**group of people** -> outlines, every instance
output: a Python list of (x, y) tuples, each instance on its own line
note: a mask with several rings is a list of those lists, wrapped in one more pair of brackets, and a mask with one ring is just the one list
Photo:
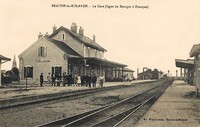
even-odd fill
[[(97, 87), (97, 84), (99, 84), (99, 87), (103, 87), (104, 77), (102, 75), (98, 77), (94, 74), (82, 75), (80, 76), (75, 74), (73, 75), (74, 74), (67, 75), (65, 71), (61, 77), (60, 73), (59, 75), (54, 75), (56, 74), (51, 75), (50, 72), (47, 76), (47, 79), (49, 84), (52, 84), (52, 86), (60, 86), (61, 82), (63, 85), (64, 86), (80, 86), (93, 87)], [(40, 86), (42, 86), (43, 82), (44, 82), (43, 73), (41, 73), (40, 78)]]

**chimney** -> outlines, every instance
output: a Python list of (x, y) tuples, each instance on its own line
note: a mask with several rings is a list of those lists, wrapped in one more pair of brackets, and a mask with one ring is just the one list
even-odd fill
[(76, 23), (72, 23), (71, 27), (71, 31), (76, 34), (77, 32), (77, 24)]
[(95, 42), (96, 41), (96, 37), (94, 33), (93, 35), (93, 41)]
[(40, 33), (42, 32), (39, 32), (38, 36), (38, 40), (39, 39), (44, 36)]
[(48, 37), (49, 37), (49, 35), (47, 31), (45, 35), (43, 36)]
[(84, 30), (81, 26), (79, 29), (79, 34), (82, 38), (84, 35)]
[(55, 32), (57, 28), (55, 25), (55, 23), (53, 27), (53, 32)]

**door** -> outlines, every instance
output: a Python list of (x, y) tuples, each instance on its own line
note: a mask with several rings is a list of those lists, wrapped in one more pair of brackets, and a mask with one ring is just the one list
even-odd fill
[(61, 66), (56, 66), (52, 67), (52, 75), (56, 74), (55, 75), (56, 78), (60, 76), (59, 75), (61, 76), (62, 68)]

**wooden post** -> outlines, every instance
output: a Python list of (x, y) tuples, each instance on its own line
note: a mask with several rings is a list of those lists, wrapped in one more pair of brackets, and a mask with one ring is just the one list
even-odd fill
[(180, 68), (180, 77), (182, 81), (182, 68)]
[(124, 73), (123, 75), (124, 71), (124, 67), (122, 67), (122, 83), (124, 80)]
[(2, 86), (1, 81), (1, 59), (0, 62), (0, 88)]

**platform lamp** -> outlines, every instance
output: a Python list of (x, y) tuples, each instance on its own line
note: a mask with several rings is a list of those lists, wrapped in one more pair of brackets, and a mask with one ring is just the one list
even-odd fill
[(168, 70), (168, 77), (170, 77), (170, 70)]
[(27, 90), (27, 72), (28, 74), (27, 68), (29, 67), (25, 66), (25, 81), (26, 79), (25, 87)]
[(84, 59), (84, 63), (85, 67), (84, 72), (85, 70), (85, 75), (87, 75), (86, 71), (88, 70), (86, 68), (90, 66), (88, 65), (86, 59)]
[(178, 70), (176, 70), (176, 77), (178, 77)]

